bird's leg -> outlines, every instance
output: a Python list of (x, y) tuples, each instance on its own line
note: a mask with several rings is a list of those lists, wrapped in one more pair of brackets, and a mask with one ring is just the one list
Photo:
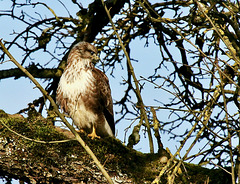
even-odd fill
[(93, 125), (93, 130), (91, 134), (87, 134), (89, 135), (87, 136), (92, 138), (90, 139), (99, 138), (101, 137), (97, 135), (96, 132), (95, 127)]

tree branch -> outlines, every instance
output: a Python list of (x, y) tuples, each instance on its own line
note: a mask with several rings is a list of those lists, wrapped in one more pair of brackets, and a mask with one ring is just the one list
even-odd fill
[(106, 5), (103, 0), (102, 1), (102, 3), (108, 16), (108, 17), (113, 28), (115, 33), (116, 34), (121, 46), (124, 53), (127, 59), (127, 62), (129, 67), (129, 71), (130, 71), (133, 78), (133, 80), (135, 84), (136, 89), (134, 90), (137, 98), (138, 99), (138, 103), (140, 107), (140, 111), (143, 116), (147, 129), (149, 141), (150, 151), (152, 153), (154, 153), (153, 141), (150, 127), (150, 123), (149, 123), (147, 115), (145, 110), (145, 106), (142, 98), (139, 86), (139, 83), (134, 72), (134, 69), (131, 63), (131, 61), (125, 47), (124, 46), (122, 41), (120, 37), (112, 20), (109, 10), (108, 10)]
[[(27, 71), (31, 71), (32, 76), (35, 78), (40, 78), (44, 79), (49, 78), (59, 78), (61, 76), (62, 72), (62, 70), (55, 68), (48, 68), (40, 69), (35, 66), (34, 64), (27, 67), (26, 68)], [(25, 73), (23, 72), (18, 68), (11, 68), (13, 69), (4, 70), (0, 70), (0, 79), (4, 79), (13, 77), (17, 79), (21, 77), (27, 77)]]
[[(107, 17), (104, 9), (101, 5), (100, 1), (94, 1), (94, 3), (90, 4), (89, 7), (89, 13), (88, 11), (89, 16), (93, 16), (92, 19), (88, 25), (84, 36), (84, 41), (93, 42), (93, 41), (97, 35), (102, 30), (104, 26), (106, 26), (109, 22), (108, 15)], [(119, 12), (126, 2), (128, 2), (128, 0), (119, 0), (117, 1), (106, 1), (106, 4), (107, 8), (111, 8), (111, 15), (112, 17)]]

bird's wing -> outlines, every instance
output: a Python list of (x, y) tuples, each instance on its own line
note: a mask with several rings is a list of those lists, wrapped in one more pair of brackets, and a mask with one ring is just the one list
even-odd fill
[(58, 88), (57, 90), (56, 99), (56, 103), (60, 106), (61, 110), (62, 110), (67, 113), (68, 113), (68, 108), (67, 104), (68, 102), (68, 98), (64, 98), (63, 95), (62, 91), (60, 91), (62, 90)]
[(100, 101), (103, 106), (103, 112), (106, 119), (110, 127), (114, 135), (115, 133), (115, 127), (113, 111), (113, 104), (112, 100), (111, 91), (108, 78), (107, 77), (103, 72), (95, 68), (94, 69), (94, 74), (96, 75), (95, 77), (97, 81), (97, 85), (99, 90), (100, 96)]

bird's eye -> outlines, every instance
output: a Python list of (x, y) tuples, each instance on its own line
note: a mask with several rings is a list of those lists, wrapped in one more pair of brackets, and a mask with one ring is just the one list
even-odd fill
[(94, 55), (96, 53), (94, 51), (90, 51), (91, 55)]
[(96, 54), (95, 53), (93, 50), (87, 49), (86, 51), (90, 53), (92, 55)]

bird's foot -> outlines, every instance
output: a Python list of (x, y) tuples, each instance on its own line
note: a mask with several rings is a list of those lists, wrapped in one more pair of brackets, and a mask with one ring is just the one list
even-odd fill
[(95, 132), (95, 134), (91, 133), (92, 134), (88, 134), (88, 138), (89, 137), (93, 140), (95, 138), (96, 138), (100, 139), (100, 135), (99, 137)]
[(96, 133), (95, 127), (93, 127), (93, 130), (91, 134), (88, 134), (88, 137), (91, 137), (92, 141), (95, 137), (96, 138), (100, 139), (100, 135), (99, 137)]
[(77, 133), (85, 133), (84, 129), (79, 129), (75, 131), (79, 132)]

